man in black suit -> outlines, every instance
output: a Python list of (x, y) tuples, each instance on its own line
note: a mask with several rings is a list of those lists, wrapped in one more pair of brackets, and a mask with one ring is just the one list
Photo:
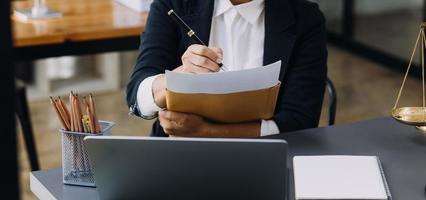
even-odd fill
[[(325, 87), (327, 70), (327, 58), (325, 24), (325, 19), (316, 4), (302, 0), (153, 0), (145, 31), (142, 35), (139, 55), (134, 70), (127, 87), (127, 101), (131, 111), (136, 115), (146, 119), (159, 118), (153, 126), (152, 135), (157, 136), (165, 136), (170, 135), (204, 137), (256, 137), (269, 135), (301, 129), (317, 127), (320, 115)], [(166, 106), (165, 97), (165, 82), (164, 73), (166, 69), (186, 73), (213, 73), (220, 70), (218, 63), (222, 62), (229, 70), (240, 70), (272, 63), (279, 60), (283, 61), (279, 78), (282, 83), (273, 119), (252, 122), (229, 124), (219, 124), (190, 113), (181, 113), (163, 110)], [(205, 46), (193, 44), (185, 31), (172, 21), (166, 13), (172, 8), (209, 46)]]

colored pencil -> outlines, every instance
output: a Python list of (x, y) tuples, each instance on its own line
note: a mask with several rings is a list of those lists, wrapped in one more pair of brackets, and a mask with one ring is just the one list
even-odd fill
[(58, 117), (60, 122), (61, 122), (62, 127), (66, 130), (67, 130), (67, 128), (63, 119), (54, 101), (52, 97), (50, 97), (50, 102), (52, 106), (53, 106), (56, 113)]

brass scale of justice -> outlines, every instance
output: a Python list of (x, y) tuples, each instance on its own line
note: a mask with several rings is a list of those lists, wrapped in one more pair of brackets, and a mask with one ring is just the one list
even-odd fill
[[(420, 27), (420, 29), (413, 51), (400, 89), (394, 106), (392, 110), (392, 117), (401, 123), (416, 127), (425, 137), (426, 135), (426, 109), (425, 105), (426, 101), (425, 96), (425, 58), (426, 38), (425, 34), (426, 22), (423, 22)], [(416, 51), (420, 41), (421, 41), (421, 59), (422, 81), (422, 103), (423, 101), (422, 107), (397, 107), (406, 82), (406, 80), (413, 63), (413, 60), (416, 54)]]

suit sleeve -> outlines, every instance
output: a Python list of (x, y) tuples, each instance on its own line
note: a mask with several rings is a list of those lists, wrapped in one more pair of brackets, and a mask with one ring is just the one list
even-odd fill
[(313, 14), (317, 16), (312, 17), (303, 34), (298, 38), (292, 58), (290, 61), (288, 71), (284, 79), (285, 81), (281, 89), (278, 103), (276, 109), (276, 113), (273, 119), (278, 126), (281, 132), (285, 132), (309, 128), (313, 128), (318, 126), (321, 111), (327, 76), (327, 60), (326, 37), (325, 21), (324, 16), (317, 8)]
[(133, 113), (140, 116), (140, 113), (137, 108), (137, 92), (140, 84), (144, 79), (162, 73), (167, 69), (175, 68), (178, 63), (177, 52), (179, 41), (178, 31), (177, 27), (167, 14), (167, 13), (172, 6), (169, 0), (155, 0), (151, 5), (150, 11), (144, 33), (141, 34), (139, 53), (133, 72), (127, 85), (126, 96), (127, 102), (129, 107), (134, 109)]

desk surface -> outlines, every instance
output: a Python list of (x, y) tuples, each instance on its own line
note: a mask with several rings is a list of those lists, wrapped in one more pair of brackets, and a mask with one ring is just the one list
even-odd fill
[[(272, 137), (284, 139), (289, 143), (289, 150), (291, 158), (298, 155), (373, 155), (378, 156), (383, 165), (385, 175), (389, 184), (390, 190), (394, 200), (425, 200), (426, 168), (426, 138), (420, 135), (415, 128), (397, 122), (391, 118), (384, 118), (375, 120), (363, 121), (345, 125), (315, 129), (305, 130)], [(289, 187), (294, 187), (291, 183)], [(293, 192), (293, 188), (289, 189)]]
[[(41, 45), (56, 44), (63, 43), (67, 41), (83, 41), (107, 39), (134, 36), (138, 36), (144, 29), (147, 17), (147, 13), (138, 13), (120, 4), (114, 2), (114, 0), (47, 0), (49, 8), (53, 9), (62, 13), (63, 17), (55, 19), (39, 20), (31, 20), (27, 22), (23, 22), (13, 17), (14, 39), (14, 46), (19, 47)], [(32, 1), (15, 1), (12, 5), (14, 9), (29, 9), (32, 5)]]
[(95, 199), (99, 199), (98, 193), (96, 188), (90, 187), (85, 187), (66, 185), (62, 184), (62, 169), (57, 169), (47, 170), (31, 172), (30, 177), (30, 186), (31, 190), (39, 199), (48, 200), (61, 199), (65, 200), (84, 199), (90, 200)]
[[(289, 145), (290, 158), (296, 155), (322, 155), (326, 154), (337, 155), (376, 155), (381, 159), (391, 192), (394, 200), (425, 200), (426, 168), (426, 138), (421, 136), (414, 128), (399, 123), (390, 118), (379, 119), (359, 122), (331, 127), (306, 130), (270, 137), (284, 139), (288, 141)], [(61, 178), (61, 169), (51, 170), (32, 172), (30, 180), (31, 189), (38, 197), (42, 197), (48, 199), (76, 199), (77, 195), (80, 199), (94, 199), (99, 198), (95, 188), (80, 187), (63, 185)], [(289, 199), (294, 199), (292, 192)], [(290, 191), (294, 191), (291, 187)]]

